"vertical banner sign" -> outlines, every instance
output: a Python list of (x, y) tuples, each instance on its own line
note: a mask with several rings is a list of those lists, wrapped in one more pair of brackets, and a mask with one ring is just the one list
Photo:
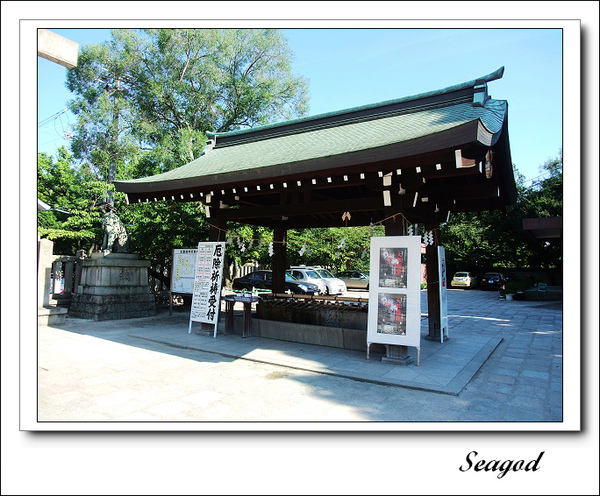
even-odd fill
[(385, 236), (371, 238), (370, 273), (371, 289), (369, 293), (367, 340), (367, 358), (370, 345), (374, 343), (416, 347), (420, 352), (421, 302), (420, 290), (421, 268), (421, 236)]
[(448, 337), (448, 323), (447, 300), (447, 278), (445, 254), (445, 249), (438, 245), (438, 265), (439, 287), (440, 311), (440, 335), (442, 344), (444, 339)]
[(217, 325), (219, 316), (223, 263), (225, 248), (225, 242), (199, 242), (198, 247), (196, 261), (196, 266), (193, 290), (192, 304), (188, 334), (191, 332), (192, 321), (213, 324), (215, 338), (217, 333)]

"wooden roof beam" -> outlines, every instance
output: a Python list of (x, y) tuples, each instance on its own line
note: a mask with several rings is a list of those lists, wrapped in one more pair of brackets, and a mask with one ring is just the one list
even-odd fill
[(359, 211), (374, 210), (384, 207), (380, 196), (369, 198), (364, 198), (359, 201), (355, 199), (350, 199), (342, 201), (328, 201), (304, 203), (293, 203), (262, 207), (244, 207), (237, 209), (222, 210), (220, 214), (224, 220), (236, 220), (257, 218), (261, 217), (272, 218), (277, 218), (282, 216), (289, 217), (301, 215), (314, 215), (326, 213), (342, 213), (346, 211), (355, 212)]

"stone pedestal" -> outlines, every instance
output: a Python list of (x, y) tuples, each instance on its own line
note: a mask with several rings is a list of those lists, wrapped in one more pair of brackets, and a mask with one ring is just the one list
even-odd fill
[(408, 346), (389, 345), (385, 345), (386, 349), (386, 356), (382, 357), (381, 360), (383, 362), (388, 362), (400, 365), (409, 365), (412, 361), (412, 357), (408, 355)]
[(67, 307), (46, 306), (48, 307), (38, 307), (38, 326), (46, 326), (59, 325), (65, 322), (68, 311)]
[(148, 279), (148, 269), (151, 263), (147, 260), (140, 259), (138, 254), (110, 253), (106, 255), (95, 253), (91, 258), (83, 260), (81, 266), (81, 280), (77, 290), (73, 295), (69, 313), (71, 316), (98, 321), (123, 319), (144, 317), (156, 315), (156, 308), (154, 296), (150, 291)]

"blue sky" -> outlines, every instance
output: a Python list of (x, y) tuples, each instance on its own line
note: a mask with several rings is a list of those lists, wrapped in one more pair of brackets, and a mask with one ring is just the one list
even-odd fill
[[(563, 84), (563, 34), (560, 28), (424, 29), (365, 28), (353, 29), (282, 29), (294, 54), (293, 73), (309, 78), (310, 100), (310, 115), (314, 115), (407, 96), (438, 89), (475, 79), (505, 66), (503, 79), (488, 83), (489, 92), (493, 98), (507, 100), (509, 105), (508, 123), (513, 162), (528, 181), (540, 175), (539, 166), (549, 159), (557, 156), (563, 145)], [(38, 149), (53, 155), (59, 146), (66, 143), (63, 138), (74, 118), (69, 112), (59, 114), (73, 96), (65, 87), (67, 69), (38, 57)], [(54, 32), (82, 45), (104, 42), (110, 38), (110, 29), (54, 29), (48, 26)]]

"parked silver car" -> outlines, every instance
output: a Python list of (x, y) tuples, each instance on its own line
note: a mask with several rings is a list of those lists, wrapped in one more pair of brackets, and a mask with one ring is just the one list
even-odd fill
[[(309, 271), (313, 274), (316, 274), (321, 279), (325, 286), (325, 292), (330, 295), (341, 294), (347, 291), (345, 283), (331, 274), (328, 270), (318, 266), (292, 266), (290, 269), (291, 273), (296, 277), (295, 271), (305, 272)], [(310, 280), (311, 283), (318, 284), (316, 281)]]
[(369, 276), (363, 273), (358, 271), (342, 271), (337, 274), (337, 278), (341, 279), (346, 285), (347, 289), (357, 289), (367, 291), (369, 290)]

